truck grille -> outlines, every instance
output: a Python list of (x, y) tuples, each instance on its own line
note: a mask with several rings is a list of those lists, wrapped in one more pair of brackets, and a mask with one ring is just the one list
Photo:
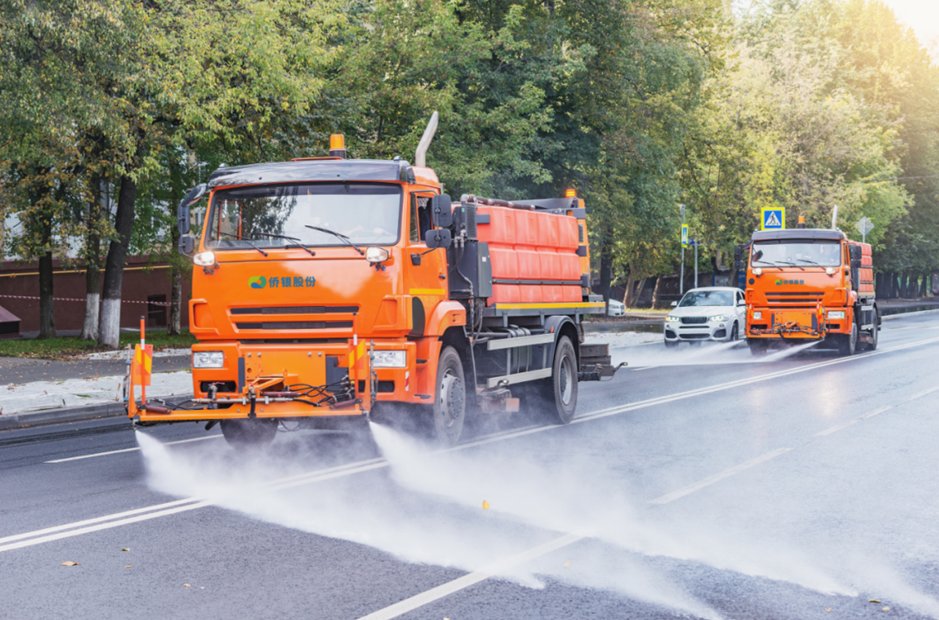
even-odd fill
[(681, 323), (687, 325), (706, 324), (708, 319), (705, 317), (681, 317)]
[(340, 332), (344, 335), (352, 332), (354, 318), (359, 310), (357, 305), (332, 306), (299, 306), (232, 307), (228, 310), (235, 328), (242, 332), (249, 331), (264, 332), (270, 330), (289, 330), (293, 332), (328, 331)]
[(823, 298), (823, 292), (819, 291), (801, 291), (797, 292), (767, 292), (766, 296), (768, 303), (772, 305), (797, 307), (802, 306), (809, 306), (814, 307)]

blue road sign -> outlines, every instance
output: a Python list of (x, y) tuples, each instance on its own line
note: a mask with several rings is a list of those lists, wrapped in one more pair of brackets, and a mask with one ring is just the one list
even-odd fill
[(687, 224), (681, 224), (681, 243), (683, 247), (687, 247), (689, 242), (689, 228)]
[(785, 207), (765, 207), (761, 209), (761, 230), (781, 230), (786, 228)]

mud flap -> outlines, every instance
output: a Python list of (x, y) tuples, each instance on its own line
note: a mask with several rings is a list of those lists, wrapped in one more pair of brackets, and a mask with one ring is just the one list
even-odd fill
[(613, 377), (618, 369), (628, 365), (624, 362), (613, 367), (608, 344), (581, 344), (579, 352), (579, 359), (578, 380), (583, 381), (597, 381)]

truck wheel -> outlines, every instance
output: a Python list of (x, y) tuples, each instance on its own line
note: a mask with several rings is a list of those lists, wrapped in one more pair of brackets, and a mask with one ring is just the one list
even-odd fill
[(753, 356), (760, 356), (765, 355), (768, 349), (768, 345), (765, 341), (759, 340), (748, 340), (748, 345), (750, 352)]
[(259, 449), (268, 446), (273, 440), (276, 434), (278, 422), (272, 419), (264, 419), (253, 418), (249, 419), (236, 419), (222, 420), (220, 424), (222, 434), (230, 446), (240, 449)]
[(572, 420), (575, 414), (578, 391), (578, 366), (574, 347), (569, 337), (561, 336), (557, 344), (552, 369), (552, 378), (532, 386), (536, 403), (552, 422), (566, 424)]
[(851, 333), (846, 335), (841, 335), (839, 342), (839, 354), (846, 356), (854, 355), (857, 348), (858, 332), (857, 323), (852, 321), (852, 326)]
[(873, 326), (870, 332), (869, 337), (870, 339), (865, 348), (866, 350), (873, 351), (877, 348), (879, 338), (880, 322), (879, 312), (875, 309), (875, 313), (874, 317)]
[(453, 347), (446, 346), (442, 351), (438, 364), (435, 401), (432, 411), (435, 438), (444, 445), (454, 445), (459, 441), (465, 421), (466, 409), (466, 390), (462, 363), (459, 355)]

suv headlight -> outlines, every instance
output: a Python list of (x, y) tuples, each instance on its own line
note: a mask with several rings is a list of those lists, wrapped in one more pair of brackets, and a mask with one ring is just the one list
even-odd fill
[(727, 320), (725, 315), (714, 315), (710, 317), (710, 321), (717, 322), (723, 321)]
[(679, 321), (679, 316), (669, 315), (666, 318), (667, 322), (675, 322)]
[(845, 311), (841, 310), (829, 310), (826, 316), (830, 319), (844, 319), (846, 315), (845, 316)]
[(193, 352), (193, 368), (220, 368), (224, 367), (224, 354), (220, 351), (199, 351), (197, 352)]
[(371, 357), (372, 366), (376, 368), (406, 368), (406, 352), (403, 350), (377, 350), (372, 352)]

